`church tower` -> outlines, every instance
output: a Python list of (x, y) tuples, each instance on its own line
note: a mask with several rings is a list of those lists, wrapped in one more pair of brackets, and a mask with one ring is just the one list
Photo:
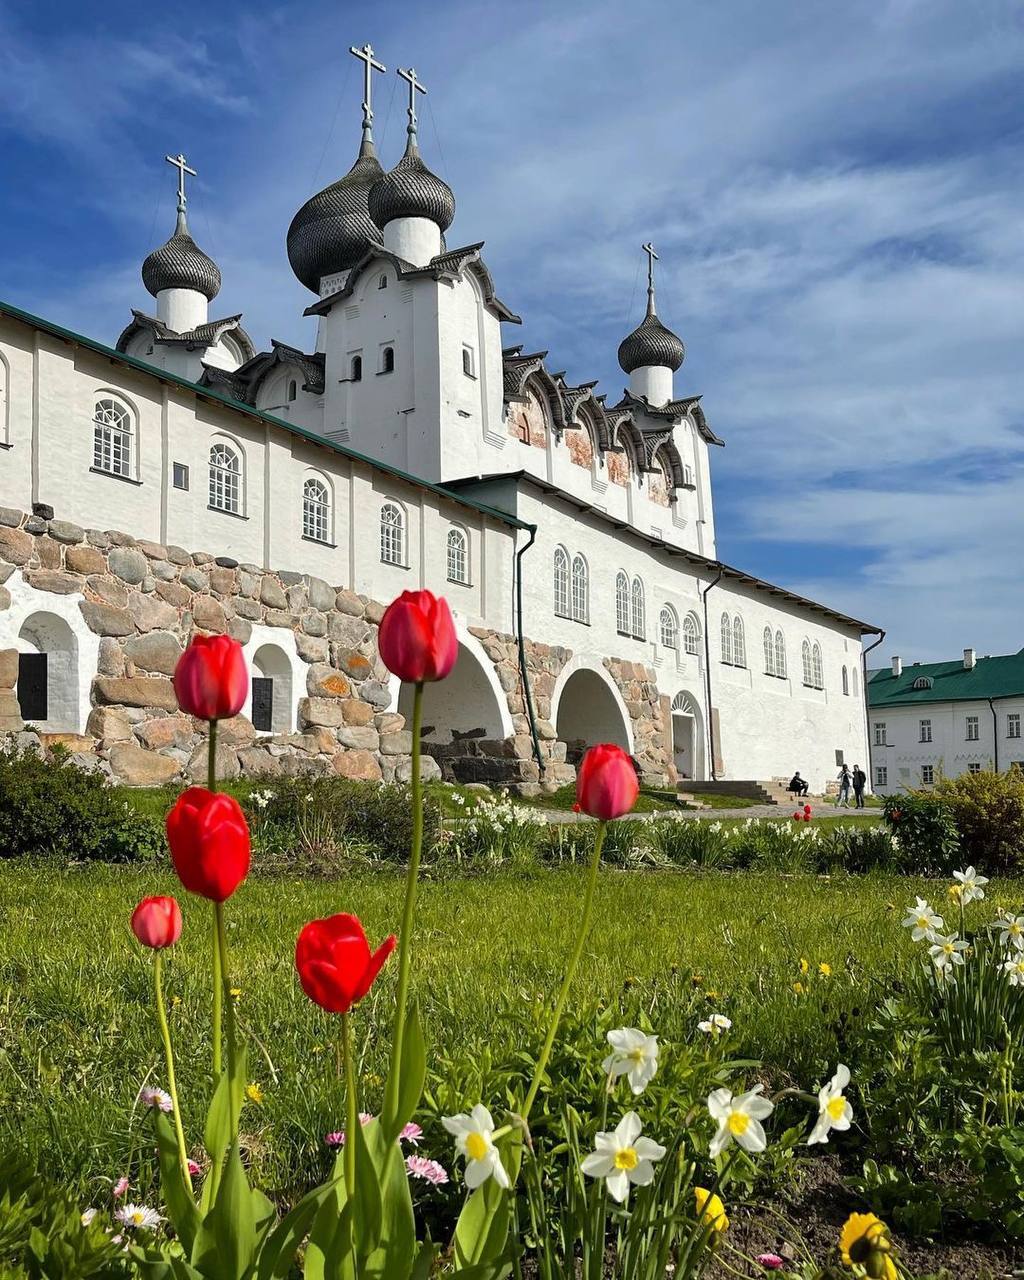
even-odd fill
[(657, 409), (673, 401), (673, 375), (682, 365), (685, 354), (684, 343), (660, 321), (656, 312), (653, 263), (657, 258), (652, 243), (642, 246), (648, 257), (647, 311), (644, 319), (621, 343), (618, 349), (618, 359), (621, 369), (630, 376), (630, 393)]

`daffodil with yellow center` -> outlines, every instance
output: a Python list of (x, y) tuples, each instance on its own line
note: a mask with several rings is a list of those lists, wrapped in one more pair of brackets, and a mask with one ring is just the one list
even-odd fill
[(855, 1213), (850, 1215), (840, 1232), (839, 1245), (841, 1260), (845, 1266), (860, 1276), (866, 1276), (874, 1280), (898, 1280), (898, 1272), (891, 1255), (891, 1244), (886, 1224), (872, 1213), (863, 1214)]
[(829, 1082), (818, 1092), (819, 1115), (808, 1139), (808, 1145), (828, 1142), (828, 1136), (831, 1129), (843, 1131), (849, 1129), (853, 1114), (852, 1108), (844, 1092), (850, 1081), (850, 1071), (844, 1064), (839, 1064), (835, 1073)]
[(729, 1220), (722, 1200), (716, 1195), (701, 1187), (694, 1187), (697, 1216), (702, 1225), (712, 1228), (716, 1233), (723, 1233), (729, 1227)]
[(710, 1155), (714, 1159), (734, 1141), (748, 1152), (760, 1152), (766, 1148), (766, 1137), (761, 1121), (771, 1113), (774, 1108), (772, 1101), (760, 1096), (763, 1086), (757, 1084), (753, 1089), (736, 1097), (726, 1088), (715, 1089), (709, 1096), (707, 1102), (709, 1114), (718, 1127), (709, 1147)]
[(641, 1136), (642, 1126), (639, 1116), (631, 1111), (625, 1114), (615, 1130), (598, 1133), (595, 1138), (595, 1148), (581, 1163), (582, 1172), (587, 1176), (604, 1180), (608, 1193), (619, 1203), (626, 1203), (631, 1186), (648, 1186), (655, 1177), (654, 1163), (666, 1156), (666, 1148), (646, 1137)]

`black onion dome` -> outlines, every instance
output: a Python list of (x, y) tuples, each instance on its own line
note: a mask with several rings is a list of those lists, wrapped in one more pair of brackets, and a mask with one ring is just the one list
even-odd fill
[(384, 174), (371, 142), (364, 142), (354, 165), (345, 176), (310, 198), (294, 216), (287, 234), (287, 253), (292, 270), (301, 283), (318, 294), (322, 277), (351, 268), (365, 255), (370, 240), (379, 241), (382, 233), (369, 214), (367, 203), (370, 189)]
[(381, 227), (396, 219), (412, 217), (425, 218), (435, 222), (443, 234), (450, 226), (455, 216), (455, 197), (450, 187), (427, 168), (414, 141), (410, 142), (401, 160), (372, 187), (369, 196), (370, 217)]
[(618, 359), (621, 368), (628, 374), (641, 367), (650, 366), (669, 367), (674, 373), (684, 361), (685, 351), (683, 342), (661, 323), (653, 309), (649, 309), (642, 323), (619, 344)]
[(142, 277), (145, 288), (155, 298), (161, 290), (173, 288), (194, 290), (204, 294), (209, 302), (219, 293), (222, 281), (220, 269), (196, 244), (189, 233), (184, 211), (179, 209), (175, 232), (165, 244), (148, 255), (142, 264)]

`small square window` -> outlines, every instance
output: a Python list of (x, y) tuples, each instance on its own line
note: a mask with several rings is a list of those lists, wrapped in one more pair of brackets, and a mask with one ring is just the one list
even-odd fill
[(931, 786), (934, 782), (934, 766), (930, 764), (921, 766), (921, 779), (923, 784)]
[(974, 774), (981, 772), (981, 766), (980, 762), (968, 762), (968, 772)]
[(173, 487), (180, 490), (189, 491), (189, 466), (178, 462), (173, 462)]
[(474, 352), (472, 347), (464, 345), (462, 349), (462, 361), (464, 374), (470, 377), (475, 377), (475, 369)]
[(875, 785), (879, 787), (887, 787), (887, 767), (876, 767), (875, 772)]

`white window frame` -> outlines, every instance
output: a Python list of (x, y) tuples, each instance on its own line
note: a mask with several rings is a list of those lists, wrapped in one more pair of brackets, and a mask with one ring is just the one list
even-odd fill
[(241, 452), (234, 444), (224, 439), (215, 439), (209, 450), (209, 479), (208, 504), (210, 509), (234, 515), (244, 515), (244, 498), (243, 465)]
[(930, 764), (923, 764), (921, 767), (921, 779), (922, 785), (934, 785), (934, 765)]
[(932, 725), (930, 717), (919, 720), (919, 743), (932, 743)]
[(980, 773), (982, 770), (982, 766), (980, 762), (969, 762), (967, 768), (968, 773), (973, 774)]
[(462, 349), (462, 362), (463, 374), (470, 378), (476, 379), (476, 365), (474, 348), (469, 344), (463, 344)]
[[(189, 464), (178, 462), (172, 462), (172, 488), (181, 491), (186, 492), (190, 490), (190, 468)], [(179, 473), (184, 483), (178, 484)]]
[(1021, 736), (1021, 717), (1020, 713), (1007, 713), (1007, 737), (1010, 739), (1019, 739)]
[(332, 544), (331, 517), (332, 513), (331, 492), (328, 482), (320, 476), (308, 476), (303, 483), (302, 534), (305, 539), (328, 545)]
[(557, 617), (571, 618), (570, 599), (570, 560), (567, 550), (559, 544), (555, 549), (553, 557), (553, 590), (554, 612)]
[(618, 570), (616, 577), (616, 629), (618, 634), (624, 636), (630, 636), (630, 584), (628, 575), (622, 570)]
[(469, 540), (466, 530), (460, 526), (452, 524), (449, 528), (446, 540), (446, 561), (447, 581), (461, 585), (470, 585)]
[(966, 715), (965, 719), (966, 741), (980, 741), (980, 725), (979, 716), (975, 715)]
[(814, 687), (819, 690), (824, 690), (823, 662), (821, 646), (818, 642), (814, 642), (812, 646), (812, 663), (814, 679)]
[(692, 613), (688, 613), (683, 620), (683, 644), (684, 652), (691, 656), (698, 656), (700, 651), (701, 632), (699, 623)]
[(809, 639), (805, 638), (802, 642), (801, 647), (802, 669), (802, 681), (804, 686), (810, 688), (814, 688), (813, 679), (813, 671), (811, 655), (811, 647)]
[(747, 664), (745, 644), (745, 628), (742, 617), (738, 614), (733, 617), (733, 642), (732, 647), (733, 665), (740, 668), (746, 668)]
[(646, 606), (645, 589), (642, 579), (638, 576), (632, 579), (630, 598), (630, 620), (631, 632), (634, 639), (642, 641), (646, 639)]
[(571, 608), (573, 621), (589, 624), (589, 570), (586, 559), (580, 552), (572, 557), (571, 568)]
[(887, 746), (887, 722), (873, 722), (874, 746)]
[(659, 636), (662, 647), (679, 653), (679, 624), (675, 609), (666, 602), (662, 607), (659, 614)]
[(98, 472), (124, 479), (134, 479), (135, 453), (135, 441), (134, 416), (130, 408), (113, 395), (100, 395), (95, 398), (93, 409), (93, 458), (92, 469)]
[(775, 635), (775, 673), (778, 678), (788, 679), (788, 669), (786, 647), (784, 634), (781, 629), (777, 629)]
[(765, 626), (763, 633), (764, 667), (766, 675), (772, 676), (776, 676), (774, 635), (770, 626)]
[(407, 547), (405, 510), (401, 504), (393, 500), (386, 500), (381, 505), (379, 518), (380, 540), (380, 562), (400, 567), (407, 567)]
[(733, 633), (731, 616), (726, 612), (722, 612), (720, 624), (721, 663), (732, 666), (732, 637)]
[(849, 672), (845, 663), (842, 667), (842, 694), (845, 696), (849, 696)]
[(878, 787), (886, 787), (888, 784), (887, 777), (888, 773), (887, 766), (876, 766), (875, 771), (875, 785)]

